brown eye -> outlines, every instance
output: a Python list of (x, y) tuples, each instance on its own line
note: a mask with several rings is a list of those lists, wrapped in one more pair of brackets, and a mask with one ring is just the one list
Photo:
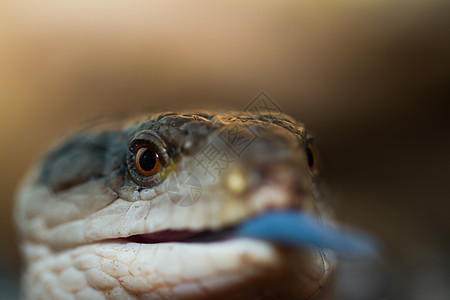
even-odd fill
[(127, 160), (128, 171), (132, 180), (141, 187), (153, 187), (165, 180), (170, 170), (171, 163), (173, 162), (168, 148), (164, 141), (156, 132), (149, 130), (143, 130), (136, 133), (129, 143), (129, 150)]
[(161, 163), (159, 155), (155, 151), (150, 148), (142, 147), (137, 152), (135, 158), (135, 162), (136, 168), (141, 175), (146, 177), (151, 176), (157, 173), (161, 168)]
[(308, 165), (311, 171), (314, 172), (316, 168), (317, 164), (317, 155), (316, 151), (311, 143), (308, 143), (306, 149), (306, 153), (307, 157)]

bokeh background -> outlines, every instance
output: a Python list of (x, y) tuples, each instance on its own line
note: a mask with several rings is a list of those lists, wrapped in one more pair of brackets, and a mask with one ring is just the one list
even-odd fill
[(313, 1), (122, 1), (10, 1), (0, 0), (0, 192), (0, 238), (0, 299), (16, 299), (19, 261), (12, 223), (12, 202), (18, 180), (49, 144), (75, 126), (102, 116), (123, 115), (144, 111), (175, 110), (186, 108), (244, 109), (261, 90), (265, 91), (282, 110), (303, 121), (314, 134), (321, 154), (323, 195), (341, 221), (370, 232), (380, 240), (385, 248), (383, 261), (369, 267), (343, 267), (345, 274), (364, 274), (337, 281), (341, 299), (450, 299), (450, 211), (449, 186), (450, 154), (448, 110), (450, 69), (450, 4), (444, 0), (416, 1), (329, 0)]

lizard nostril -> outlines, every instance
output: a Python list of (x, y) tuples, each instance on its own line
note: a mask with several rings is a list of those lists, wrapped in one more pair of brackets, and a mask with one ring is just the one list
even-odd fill
[(229, 191), (235, 194), (241, 194), (246, 189), (247, 185), (247, 179), (246, 177), (241, 170), (235, 169), (234, 169), (227, 174), (225, 180), (225, 184)]

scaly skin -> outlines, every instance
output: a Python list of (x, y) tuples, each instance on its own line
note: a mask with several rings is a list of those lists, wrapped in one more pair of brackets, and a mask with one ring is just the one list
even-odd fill
[[(208, 241), (169, 240), (156, 243), (132, 240), (131, 236), (150, 235), (156, 232), (218, 232), (267, 211), (277, 209), (299, 209), (319, 217), (319, 211), (314, 194), (313, 180), (314, 174), (309, 170), (305, 150), (308, 137), (302, 125), (282, 113), (275, 116), (235, 112), (223, 114), (185, 112), (157, 114), (146, 117), (95, 126), (77, 133), (54, 149), (29, 174), (18, 193), (15, 212), (25, 264), (23, 283), (24, 297), (28, 299), (126, 299), (249, 298), (268, 299), (285, 298), (308, 299), (317, 294), (330, 276), (332, 259), (319, 250), (302, 250), (279, 246), (266, 241), (240, 237)], [(166, 161), (157, 175), (159, 179), (146, 184), (133, 173), (133, 153), (129, 151), (131, 141), (142, 132), (156, 134)], [(195, 176), (200, 193), (186, 198), (195, 202), (187, 205), (174, 198), (173, 187), (178, 187), (177, 196), (191, 195), (190, 185), (177, 185), (186, 178), (186, 174)], [(221, 154), (212, 159), (209, 150), (214, 149)], [(210, 169), (201, 167), (211, 162)], [(242, 135), (243, 139), (233, 139)]]

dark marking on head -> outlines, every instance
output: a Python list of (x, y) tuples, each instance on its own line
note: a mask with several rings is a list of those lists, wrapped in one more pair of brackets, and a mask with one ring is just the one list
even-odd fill
[(93, 179), (104, 177), (106, 179), (112, 179), (113, 175), (121, 172), (123, 168), (124, 160), (126, 153), (126, 139), (122, 132), (112, 131), (107, 131), (101, 133), (93, 134), (85, 133), (77, 135), (51, 153), (45, 160), (40, 174), (39, 181), (49, 186), (55, 192), (65, 190)]
[[(289, 136), (296, 135), (301, 145), (307, 137), (302, 125), (286, 115), (282, 114), (276, 117), (269, 115), (240, 112), (223, 113), (217, 114), (205, 112), (187, 113), (165, 112), (167, 113), (154, 114), (148, 119), (140, 123), (132, 125), (123, 131), (115, 129), (102, 132), (88, 130), (74, 136), (46, 157), (38, 181), (45, 184), (55, 192), (59, 192), (84, 183), (92, 179), (104, 179), (111, 188), (115, 190), (126, 182), (129, 175), (127, 168), (127, 156), (129, 152), (129, 144), (135, 134), (143, 130), (153, 131), (165, 141), (170, 159), (175, 159), (178, 155), (192, 156), (199, 152), (207, 143), (211, 133), (234, 126), (245, 126), (261, 139), (252, 147), (260, 155), (285, 156), (284, 149)], [(284, 130), (277, 133), (273, 130), (274, 126)], [(276, 148), (282, 150), (274, 152), (274, 144), (281, 144)]]

